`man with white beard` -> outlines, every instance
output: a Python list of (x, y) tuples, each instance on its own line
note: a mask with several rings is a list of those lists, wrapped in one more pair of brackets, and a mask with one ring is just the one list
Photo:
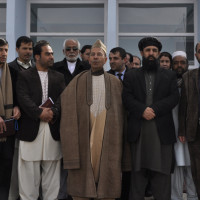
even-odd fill
[(53, 67), (53, 69), (63, 74), (64, 74), (66, 86), (69, 84), (69, 83), (76, 75), (85, 70), (87, 70), (90, 68), (89, 63), (87, 66), (85, 62), (83, 64), (82, 62), (79, 58), (80, 48), (80, 43), (78, 40), (74, 39), (66, 39), (63, 44), (63, 53), (65, 56), (65, 58), (61, 61), (55, 63)]
[[(88, 65), (85, 61), (84, 63), (79, 59), (80, 47), (80, 43), (78, 40), (74, 39), (65, 39), (63, 43), (63, 53), (65, 56), (65, 58), (61, 61), (54, 63), (53, 69), (63, 74), (64, 74), (65, 81), (66, 87), (74, 77), (81, 72), (90, 68), (89, 63)], [(60, 189), (58, 197), (58, 199), (63, 200), (68, 198), (69, 200), (70, 198), (67, 194), (67, 188), (66, 184), (67, 174), (67, 170), (62, 169), (61, 174), (61, 182)]]

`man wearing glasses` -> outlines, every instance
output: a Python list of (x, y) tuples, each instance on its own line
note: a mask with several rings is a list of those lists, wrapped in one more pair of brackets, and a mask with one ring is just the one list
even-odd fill
[(87, 70), (91, 67), (84, 62), (84, 65), (79, 58), (80, 48), (80, 44), (78, 40), (74, 39), (66, 39), (63, 44), (63, 53), (65, 56), (65, 58), (61, 61), (55, 63), (53, 67), (54, 69), (55, 70), (63, 74), (64, 74), (66, 86), (69, 84), (69, 83), (76, 75), (85, 70)]
[[(63, 74), (64, 74), (65, 82), (66, 87), (74, 77), (81, 72), (90, 68), (89, 63), (87, 64), (85, 61), (84, 63), (79, 59), (80, 47), (80, 43), (78, 40), (74, 39), (66, 39), (63, 43), (63, 53), (65, 56), (65, 58), (61, 61), (55, 63), (53, 67), (53, 69)], [(60, 190), (58, 195), (58, 199), (63, 200), (68, 198), (69, 199), (71, 198), (69, 197), (68, 197), (66, 189), (67, 189), (66, 182), (67, 174), (67, 170), (62, 169), (61, 172), (61, 181)]]

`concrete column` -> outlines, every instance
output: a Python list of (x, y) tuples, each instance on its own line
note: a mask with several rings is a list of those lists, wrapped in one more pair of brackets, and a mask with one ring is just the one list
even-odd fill
[(26, 20), (27, 16), (26, 9), (27, 1), (25, 0), (7, 0), (7, 4), (6, 25), (6, 39), (8, 40), (9, 44), (8, 62), (9, 62), (15, 59), (17, 56), (16, 49), (15, 51), (16, 45), (16, 41), (19, 36), (26, 35)]
[[(117, 0), (108, 0), (108, 10), (107, 17), (108, 15), (107, 26), (107, 55), (108, 55), (111, 49), (117, 46)], [(107, 62), (107, 70), (111, 67), (108, 67), (109, 66), (109, 62)]]
[(199, 21), (200, 17), (200, 1), (197, 0), (198, 7), (197, 12), (198, 16), (197, 21), (198, 19), (198, 33), (197, 31), (198, 38), (197, 38), (199, 42), (200, 40), (200, 19)]

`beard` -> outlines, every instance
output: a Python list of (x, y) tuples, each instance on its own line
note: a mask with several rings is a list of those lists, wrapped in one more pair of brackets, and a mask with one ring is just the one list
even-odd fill
[(76, 62), (79, 56), (78, 54), (77, 56), (73, 57), (65, 56), (67, 61), (70, 62)]
[(148, 71), (155, 71), (157, 70), (159, 66), (158, 59), (154, 58), (156, 57), (150, 55), (150, 57), (149, 55), (146, 59), (143, 55), (142, 64), (143, 69), (147, 70)]
[(188, 70), (181, 67), (179, 67), (173, 71), (177, 72), (176, 73), (177, 78), (182, 78), (182, 75)]

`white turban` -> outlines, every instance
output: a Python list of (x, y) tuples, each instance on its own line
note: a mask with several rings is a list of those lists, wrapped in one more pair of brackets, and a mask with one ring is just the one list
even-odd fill
[(181, 56), (187, 59), (187, 56), (185, 52), (183, 51), (175, 51), (172, 55), (172, 59), (177, 56)]

